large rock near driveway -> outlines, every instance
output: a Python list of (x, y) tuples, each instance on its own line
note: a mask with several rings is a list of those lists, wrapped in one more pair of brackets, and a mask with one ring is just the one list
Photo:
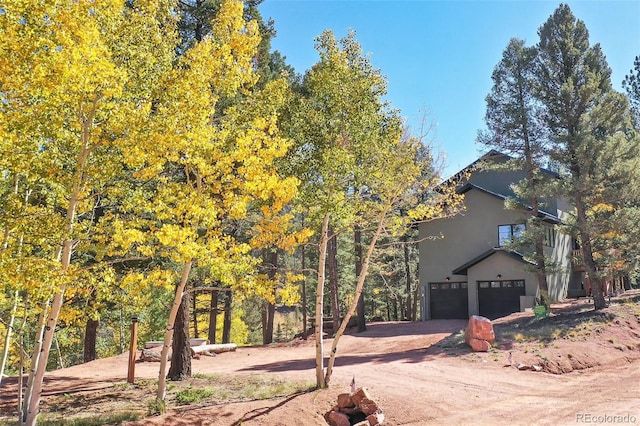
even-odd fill
[(495, 335), (491, 321), (487, 318), (482, 316), (472, 315), (469, 320), (467, 328), (465, 332), (465, 340), (470, 347), (475, 351), (486, 351), (490, 349), (492, 343), (495, 342)]

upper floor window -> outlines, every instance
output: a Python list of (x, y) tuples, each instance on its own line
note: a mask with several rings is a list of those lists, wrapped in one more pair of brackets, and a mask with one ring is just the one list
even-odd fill
[(555, 228), (551, 226), (545, 225), (544, 228), (544, 245), (550, 247), (555, 247), (556, 233)]
[(515, 239), (522, 236), (526, 228), (525, 224), (510, 224), (506, 225), (499, 225), (498, 228), (499, 246), (503, 246), (511, 243)]

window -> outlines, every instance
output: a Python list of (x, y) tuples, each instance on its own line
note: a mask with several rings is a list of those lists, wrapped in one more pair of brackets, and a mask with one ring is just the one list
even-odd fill
[(545, 225), (544, 228), (544, 245), (550, 247), (555, 247), (556, 233), (555, 228), (551, 226)]
[(430, 282), (430, 289), (433, 290), (447, 290), (462, 289), (466, 289), (467, 287), (467, 282), (444, 282), (436, 283), (432, 282), (431, 284)]
[(508, 225), (499, 225), (498, 229), (499, 235), (499, 246), (503, 246), (511, 243), (515, 239), (522, 236), (526, 228), (525, 224), (510, 224)]
[(485, 289), (512, 288), (525, 288), (525, 280), (499, 280), (497, 281), (478, 281), (479, 288)]

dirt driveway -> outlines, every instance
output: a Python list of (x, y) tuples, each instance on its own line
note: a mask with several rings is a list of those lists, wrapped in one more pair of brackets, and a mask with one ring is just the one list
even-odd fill
[[(324, 416), (334, 403), (338, 394), (348, 391), (351, 380), (355, 377), (356, 385), (365, 387), (384, 411), (386, 425), (458, 425), (465, 424), (498, 425), (552, 425), (594, 423), (640, 423), (640, 363), (622, 361), (615, 364), (561, 375), (519, 370), (507, 363), (508, 352), (499, 351), (477, 354), (453, 355), (433, 345), (466, 327), (466, 320), (440, 320), (414, 323), (371, 323), (365, 333), (342, 336), (338, 350), (339, 355), (329, 389), (286, 398), (211, 406), (193, 406), (171, 409), (166, 415), (128, 424), (212, 425), (327, 425)], [(193, 360), (193, 373), (247, 374), (269, 374), (312, 381), (315, 377), (314, 340), (295, 344), (264, 347), (240, 348), (236, 351)], [(116, 357), (52, 372), (47, 375), (44, 395), (94, 389), (126, 381), (127, 355)], [(157, 378), (158, 363), (137, 363), (136, 379)], [(1, 402), (14, 387), (3, 383)], [(331, 340), (325, 342), (328, 353)]]

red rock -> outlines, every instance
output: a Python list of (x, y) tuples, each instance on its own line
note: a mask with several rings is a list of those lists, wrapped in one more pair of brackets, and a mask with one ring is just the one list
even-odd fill
[(371, 398), (367, 391), (363, 388), (359, 388), (351, 397), (355, 406), (360, 406), (362, 400), (365, 399), (371, 400)]
[(369, 423), (372, 426), (382, 425), (384, 421), (384, 415), (382, 412), (378, 412), (368, 416), (366, 419)]
[(351, 425), (349, 419), (347, 415), (337, 411), (331, 411), (328, 416), (329, 424), (332, 426), (349, 426)]
[(351, 416), (361, 412), (360, 408), (358, 407), (352, 407), (338, 408), (337, 406), (333, 408), (335, 411), (339, 411), (349, 416)]
[(350, 394), (346, 393), (345, 393), (338, 395), (337, 401), (337, 405), (338, 409), (355, 407), (356, 404), (354, 402)]
[(469, 343), (470, 339), (477, 339), (484, 340), (492, 344), (495, 340), (495, 335), (491, 321), (487, 318), (482, 316), (472, 315), (469, 320), (467, 328), (465, 332), (465, 340)]
[(363, 398), (358, 406), (362, 412), (364, 414), (367, 416), (377, 412), (378, 411), (378, 407), (376, 403), (368, 398)]
[(485, 340), (472, 338), (467, 341), (467, 342), (474, 352), (484, 352), (488, 351), (491, 347), (491, 344), (487, 341)]

